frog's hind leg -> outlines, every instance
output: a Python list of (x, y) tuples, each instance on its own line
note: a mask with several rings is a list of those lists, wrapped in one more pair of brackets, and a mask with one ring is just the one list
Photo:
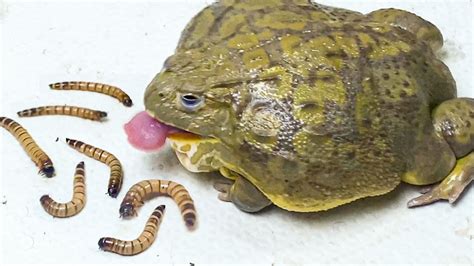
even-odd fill
[(222, 180), (218, 181), (214, 184), (214, 188), (220, 192), (218, 198), (223, 201), (231, 202), (235, 205), (241, 210), (245, 212), (257, 212), (270, 205), (271, 205), (271, 201), (251, 183), (248, 180), (236, 173), (224, 168), (220, 171), (227, 177), (233, 180), (228, 179), (223, 181)]
[(375, 21), (384, 23), (399, 27), (412, 33), (417, 37), (417, 39), (425, 41), (432, 49), (434, 51), (439, 50), (443, 45), (443, 37), (440, 31), (436, 26), (415, 14), (402, 10), (391, 8), (387, 9), (382, 9), (371, 12), (367, 16), (371, 21)]
[(449, 145), (458, 159), (454, 168), (444, 180), (429, 191), (422, 195), (409, 201), (407, 207), (413, 207), (425, 205), (442, 199), (447, 200), (451, 203), (455, 202), (464, 190), (474, 179), (474, 99), (464, 98), (459, 98), (444, 102), (433, 111), (433, 121), (437, 134), (443, 137)]
[(415, 207), (429, 204), (436, 201), (444, 199), (449, 201), (450, 203), (454, 203), (458, 198), (466, 187), (474, 180), (474, 152), (471, 152), (470, 154), (458, 160), (456, 166), (448, 176), (438, 185), (434, 187), (429, 191), (424, 194), (409, 201), (407, 204), (408, 207)]

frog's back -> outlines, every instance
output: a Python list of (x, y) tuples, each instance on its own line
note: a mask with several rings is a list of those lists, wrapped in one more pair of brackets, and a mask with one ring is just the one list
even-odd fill
[[(242, 155), (242, 160), (233, 170), (242, 174), (247, 178), (278, 206), (286, 209), (300, 211), (314, 211), (328, 209), (359, 198), (387, 193), (397, 186), (409, 163), (413, 158), (417, 141), (431, 128), (430, 110), (442, 101), (455, 97), (454, 81), (444, 64), (435, 57), (429, 45), (404, 29), (371, 21), (360, 13), (317, 5), (307, 1), (262, 0), (251, 4), (247, 1), (221, 1), (205, 9), (193, 19), (184, 32), (177, 51), (197, 50), (213, 62), (218, 62), (213, 79), (232, 77), (245, 84), (239, 92), (238, 120), (245, 137), (244, 144), (235, 151)], [(219, 74), (224, 69), (229, 73)]]
[(339, 8), (335, 8), (314, 3), (308, 0), (262, 0), (258, 1), (248, 0), (221, 0), (205, 8), (190, 21), (184, 31), (178, 45), (178, 50), (184, 50), (200, 48), (206, 48), (213, 45), (224, 43), (239, 35), (245, 35), (251, 33), (255, 34), (259, 41), (269, 41), (284, 34), (297, 34), (314, 28), (314, 23), (319, 23), (322, 25), (328, 22), (348, 21), (361, 19), (365, 16), (357, 12)]

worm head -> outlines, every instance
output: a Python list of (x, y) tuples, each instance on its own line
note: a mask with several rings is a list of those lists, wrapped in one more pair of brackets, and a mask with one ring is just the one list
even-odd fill
[(136, 213), (134, 207), (132, 203), (126, 202), (120, 206), (119, 213), (120, 211), (120, 217), (127, 218), (131, 216), (136, 215)]
[(99, 249), (103, 250), (107, 247), (106, 246), (110, 244), (111, 243), (107, 243), (110, 242), (109, 238), (105, 237), (103, 237), (99, 239), (98, 243)]
[(53, 177), (55, 173), (55, 170), (53, 166), (47, 166), (43, 167), (40, 171), (40, 174), (44, 175), (49, 178)]
[(129, 107), (133, 105), (133, 103), (131, 99), (129, 98), (128, 98), (123, 101), (123, 105)]
[(116, 198), (118, 196), (119, 190), (116, 186), (112, 186), (108, 188), (108, 195), (114, 198)]
[(107, 116), (107, 112), (102, 111), (101, 110), (98, 114), (100, 118), (106, 118)]

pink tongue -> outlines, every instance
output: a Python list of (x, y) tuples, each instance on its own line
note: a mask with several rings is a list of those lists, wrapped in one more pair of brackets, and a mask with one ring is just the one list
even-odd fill
[(163, 146), (165, 142), (167, 136), (169, 132), (173, 132), (177, 130), (176, 129), (161, 123), (155, 119), (150, 116), (147, 112), (143, 111), (133, 117), (130, 122), (129, 122), (123, 126), (128, 137), (128, 140), (135, 148), (146, 151), (150, 151), (157, 150)]

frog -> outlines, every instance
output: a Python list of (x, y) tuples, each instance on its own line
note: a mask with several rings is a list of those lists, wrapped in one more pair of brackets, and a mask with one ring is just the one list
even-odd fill
[(146, 112), (157, 121), (180, 130), (167, 137), (183, 167), (192, 172), (219, 172), (224, 178), (214, 183), (220, 200), (231, 202), (243, 212), (257, 212), (271, 205), (293, 212), (315, 212), (328, 210), (359, 199), (387, 194), (403, 183), (429, 187), (407, 203), (409, 207), (423, 206), (442, 199), (454, 203), (474, 178), (474, 98), (457, 98), (456, 83), (449, 69), (437, 56), (444, 43), (442, 33), (434, 24), (411, 12), (393, 8), (381, 9), (365, 14), (355, 11), (318, 4), (308, 0), (221, 0), (208, 5), (188, 23), (183, 32), (174, 53), (166, 59), (162, 69), (146, 88), (144, 99)]

